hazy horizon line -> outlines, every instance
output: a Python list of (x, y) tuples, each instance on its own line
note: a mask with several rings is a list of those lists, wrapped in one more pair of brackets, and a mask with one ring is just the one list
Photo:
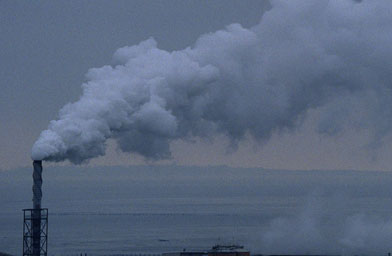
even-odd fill
[[(43, 165), (46, 170), (47, 167), (54, 168), (72, 167), (72, 166), (85, 169), (106, 168), (116, 168), (149, 167), (173, 167), (196, 168), (222, 168), (244, 170), (253, 170), (258, 169), (263, 171), (304, 172), (378, 172), (387, 173), (392, 171), (392, 170), (372, 169), (321, 169), (323, 168), (317, 169), (312, 168), (310, 169), (301, 169), (271, 168), (267, 168), (260, 166), (249, 167), (233, 166), (225, 164), (207, 165), (187, 165), (172, 163), (164, 163), (152, 164), (148, 163), (144, 164), (130, 164), (126, 165), (116, 164), (106, 164), (108, 165), (96, 164), (90, 165), (89, 163), (83, 164), (78, 165), (69, 163), (60, 163), (44, 162)], [(22, 165), (17, 167), (7, 168), (0, 168), (0, 172), (16, 171), (22, 169), (32, 168), (32, 160), (31, 165)]]

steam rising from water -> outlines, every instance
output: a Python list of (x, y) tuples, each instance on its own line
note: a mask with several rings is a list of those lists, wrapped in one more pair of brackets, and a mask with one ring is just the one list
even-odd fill
[(255, 248), (263, 253), (280, 254), (309, 254), (318, 255), (322, 254), (339, 255), (381, 255), (386, 254), (391, 250), (390, 241), (392, 238), (392, 222), (387, 218), (379, 216), (379, 213), (373, 212), (371, 215), (362, 213), (349, 214), (345, 213), (350, 202), (343, 202), (342, 197), (333, 199), (315, 197), (312, 194), (308, 199), (306, 206), (302, 208), (300, 212), (290, 217), (282, 217), (272, 220), (261, 236), (261, 241), (255, 239)]
[[(259, 141), (266, 140), (275, 132), (291, 129), (300, 124), (309, 109), (325, 106), (319, 132), (333, 135), (341, 130), (349, 116), (361, 113), (358, 123), (363, 127), (372, 128), (376, 143), (390, 132), (392, 115), (391, 109), (392, 47), (392, 1), (348, 1), (336, 0), (331, 1), (273, 1), (272, 9), (265, 14), (259, 24), (249, 30), (238, 24), (231, 24), (223, 30), (201, 36), (194, 45), (183, 50), (170, 52), (158, 48), (155, 40), (151, 38), (137, 45), (118, 49), (113, 56), (117, 65), (91, 69), (87, 73), (88, 82), (82, 85), (84, 93), (77, 102), (67, 104), (60, 111), (58, 120), (51, 121), (47, 130), (43, 131), (32, 148), (32, 158), (36, 160), (60, 161), (68, 160), (76, 164), (105, 154), (105, 142), (110, 138), (115, 139), (122, 151), (136, 153), (151, 159), (170, 158), (170, 141), (192, 137), (207, 137), (218, 133), (226, 135), (234, 145), (248, 133)], [(345, 111), (336, 110), (337, 106), (343, 107)]]

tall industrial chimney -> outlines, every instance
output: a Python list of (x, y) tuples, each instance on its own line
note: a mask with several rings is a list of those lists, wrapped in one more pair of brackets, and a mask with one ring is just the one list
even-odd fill
[(32, 186), (33, 194), (33, 208), (35, 209), (39, 209), (41, 208), (42, 190), (42, 161), (39, 161), (35, 160), (34, 162), (33, 160), (33, 165), (34, 169), (33, 174), (33, 188)]
[(33, 193), (33, 209), (24, 209), (23, 247), (23, 256), (47, 256), (47, 252), (48, 216), (48, 209), (44, 208), (41, 208), (42, 190), (42, 161), (35, 160), (33, 163), (34, 170), (33, 173), (33, 185), (32, 189)]
[(34, 169), (33, 174), (33, 188), (32, 186), (33, 194), (33, 202), (32, 223), (32, 238), (33, 252), (33, 256), (40, 256), (41, 232), (41, 210), (42, 188), (42, 161), (34, 161), (33, 164)]

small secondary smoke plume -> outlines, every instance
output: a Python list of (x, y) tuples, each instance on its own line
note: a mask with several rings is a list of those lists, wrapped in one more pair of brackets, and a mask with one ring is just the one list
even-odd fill
[[(332, 0), (328, 1), (273, 1), (271, 10), (265, 13), (260, 23), (254, 27), (247, 29), (238, 24), (231, 24), (223, 30), (201, 36), (194, 45), (183, 50), (170, 52), (158, 48), (155, 39), (149, 39), (137, 45), (118, 49), (113, 56), (117, 65), (91, 69), (87, 75), (88, 81), (83, 86), (83, 94), (77, 102), (66, 105), (60, 111), (58, 120), (51, 121), (47, 130), (43, 131), (32, 148), (32, 158), (36, 160), (62, 161), (67, 159), (76, 164), (105, 154), (105, 142), (110, 138), (115, 139), (121, 150), (139, 154), (148, 158), (157, 159), (170, 157), (170, 141), (192, 137), (207, 137), (218, 133), (226, 135), (234, 145), (248, 134), (261, 141), (269, 138), (272, 133), (291, 129), (300, 124), (309, 109), (332, 105), (346, 107), (337, 115), (326, 114), (320, 125), (318, 131), (334, 135), (343, 125), (347, 115), (358, 112), (366, 116), (360, 123), (364, 128), (368, 125), (374, 129), (375, 139), (380, 141), (391, 129), (392, 111), (388, 107), (392, 101), (391, 85), (392, 77), (392, 1), (364, 1)], [(362, 109), (351, 109), (359, 104)]]
[(345, 202), (346, 207), (342, 206), (343, 202), (341, 198), (332, 199), (318, 199), (312, 195), (308, 200), (306, 205), (299, 214), (289, 217), (281, 217), (273, 220), (262, 234), (261, 239), (255, 243), (255, 248), (263, 253), (280, 254), (312, 254), (314, 255), (327, 253), (333, 255), (380, 255), (385, 254), (391, 250), (390, 242), (392, 238), (392, 224), (391, 220), (377, 216), (378, 214), (371, 215), (363, 213), (349, 214), (345, 213), (350, 202)]

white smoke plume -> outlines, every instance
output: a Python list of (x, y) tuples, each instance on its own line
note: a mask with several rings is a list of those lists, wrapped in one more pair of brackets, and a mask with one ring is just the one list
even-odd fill
[(158, 48), (155, 40), (151, 38), (137, 45), (118, 49), (114, 54), (115, 66), (106, 66), (89, 70), (87, 74), (88, 82), (83, 84), (83, 94), (77, 102), (68, 104), (61, 109), (57, 120), (51, 121), (47, 130), (43, 131), (32, 148), (32, 158), (36, 160), (60, 161), (68, 160), (76, 164), (105, 154), (105, 142), (110, 138), (115, 139), (122, 151), (140, 154), (146, 158), (157, 159), (170, 157), (170, 141), (195, 137), (207, 137), (218, 133), (226, 135), (234, 145), (246, 135), (250, 135), (259, 141), (268, 139), (272, 133), (291, 129), (301, 124), (309, 109), (327, 106), (331, 103), (349, 108), (358, 104), (346, 104), (349, 97), (352, 102), (361, 101), (362, 109), (344, 109), (338, 116), (337, 122), (333, 120), (334, 116), (326, 113), (318, 131), (332, 135), (340, 129), (347, 115), (359, 112), (370, 112), (363, 119), (363, 127), (374, 128), (375, 140), (381, 140), (391, 129), (392, 112), (390, 108), (392, 79), (392, 1), (370, 1), (333, 0), (328, 1), (273, 1), (271, 10), (264, 14), (260, 23), (249, 29), (237, 24), (229, 25), (223, 30), (201, 36), (194, 45), (182, 50), (170, 52)]

